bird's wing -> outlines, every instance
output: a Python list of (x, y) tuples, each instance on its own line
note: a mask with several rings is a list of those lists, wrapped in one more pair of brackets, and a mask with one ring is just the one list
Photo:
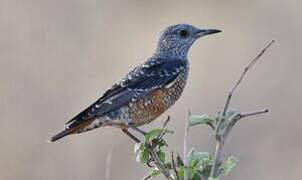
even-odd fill
[(174, 80), (175, 80), (181, 70), (182, 71), (186, 66), (186, 61), (174, 58), (166, 58), (152, 57), (147, 61), (143, 64), (135, 68), (131, 71), (119, 82), (113, 85), (112, 88), (106, 91), (103, 96), (90, 106), (71, 120), (66, 123), (65, 128), (71, 128), (83, 123), (87, 120), (95, 118), (101, 116), (126, 104), (134, 101), (142, 97), (156, 89), (161, 88), (167, 85)]

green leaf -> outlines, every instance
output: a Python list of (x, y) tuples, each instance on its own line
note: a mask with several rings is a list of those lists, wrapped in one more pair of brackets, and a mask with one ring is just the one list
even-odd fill
[(145, 141), (148, 142), (156, 138), (163, 133), (171, 133), (171, 134), (174, 132), (166, 129), (162, 129), (156, 128), (157, 129), (152, 129), (152, 130), (145, 134)]
[(142, 163), (142, 164), (146, 164), (148, 162), (149, 158), (149, 153), (147, 149), (146, 148), (142, 148), (144, 149), (140, 150), (137, 156), (136, 161)]
[(230, 158), (229, 156), (225, 162), (224, 162), (221, 174), (224, 175), (228, 175), (231, 170), (235, 167), (238, 161), (238, 159), (232, 156), (230, 156)]
[(154, 129), (145, 134), (145, 138), (147, 142), (159, 136), (163, 131), (162, 129)]
[(191, 148), (187, 154), (188, 159), (190, 159), (191, 156), (195, 153), (195, 149), (193, 148)]
[[(187, 169), (188, 177), (189, 180), (200, 180), (200, 178), (197, 170), (193, 168), (188, 167)], [(184, 166), (181, 166), (178, 170), (178, 175), (180, 178), (181, 179), (185, 178), (184, 177)]]
[(201, 180), (202, 179), (200, 175), (197, 173), (192, 177), (192, 179), (190, 180)]
[(192, 115), (190, 116), (190, 120), (189, 127), (192, 127), (197, 125), (209, 123), (213, 124), (215, 121), (208, 116), (209, 115), (204, 114), (202, 115)]
[(230, 120), (234, 118), (239, 112), (237, 109), (229, 109), (226, 113), (224, 118), (227, 120)]
[(192, 149), (188, 152), (187, 156), (189, 164), (189, 167), (197, 168), (202, 171), (206, 166), (211, 166), (213, 165), (213, 161), (212, 157), (209, 153), (205, 152), (197, 152), (193, 149), (195, 148), (190, 148)]
[(165, 163), (164, 166), (165, 168), (170, 170), (173, 169), (172, 164), (173, 163)]
[(157, 169), (153, 169), (147, 176), (143, 178), (145, 180), (155, 177), (159, 175), (160, 175), (161, 172)]
[(159, 149), (163, 147), (168, 147), (168, 146), (167, 142), (163, 139), (159, 139), (161, 140), (158, 142), (158, 145)]
[(178, 176), (181, 178), (179, 179), (183, 179), (184, 175), (184, 168), (182, 165), (178, 170)]
[(208, 180), (220, 180), (218, 178), (210, 177), (209, 176)]
[(158, 158), (159, 156), (160, 161), (165, 162), (165, 158), (166, 154), (162, 151), (158, 151), (160, 152), (157, 152)]
[(189, 167), (188, 166), (188, 171), (189, 179), (193, 179), (194, 176), (198, 175), (197, 172), (197, 170), (193, 168)]
[(223, 132), (228, 129), (232, 126), (234, 125), (234, 118), (238, 115), (239, 111), (235, 109), (229, 109), (226, 113), (224, 117), (222, 118), (223, 120), (218, 128), (218, 132), (219, 130), (221, 133), (225, 133)]
[(136, 143), (134, 148), (134, 152), (135, 154), (139, 152), (139, 150), (140, 150), (144, 147), (141, 147), (145, 145), (142, 143)]

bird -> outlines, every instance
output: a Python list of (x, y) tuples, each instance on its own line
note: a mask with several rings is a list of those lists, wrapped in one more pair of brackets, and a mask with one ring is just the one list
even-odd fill
[(95, 102), (83, 111), (70, 120), (65, 125), (64, 130), (54, 136), (49, 140), (52, 142), (56, 141), (68, 135), (82, 133), (101, 127), (109, 126), (118, 128), (137, 142), (140, 141), (127, 130), (130, 128), (136, 130), (140, 130), (138, 127), (149, 123), (156, 119), (173, 105), (180, 97), (185, 87), (188, 77), (189, 69), (188, 52), (193, 43), (198, 39), (204, 36), (221, 32), (221, 30), (204, 28), (198, 28), (189, 24), (182, 23), (170, 26), (164, 29), (161, 33), (155, 51), (151, 57), (147, 58), (147, 60), (134, 68), (108, 90)]

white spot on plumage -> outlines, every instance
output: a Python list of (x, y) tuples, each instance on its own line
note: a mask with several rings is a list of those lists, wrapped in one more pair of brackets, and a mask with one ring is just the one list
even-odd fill
[(104, 103), (111, 104), (112, 104), (112, 101), (107, 101)]
[(165, 88), (170, 88), (171, 87), (177, 82), (178, 78), (174, 78), (176, 79), (169, 83), (170, 84), (165, 85)]

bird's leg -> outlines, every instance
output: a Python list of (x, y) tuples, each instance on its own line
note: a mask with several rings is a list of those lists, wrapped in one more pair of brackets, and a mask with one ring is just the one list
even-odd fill
[(131, 124), (129, 124), (128, 127), (140, 133), (145, 136), (147, 133), (139, 128), (135, 126), (134, 126)]
[[(154, 167), (153, 163), (155, 163), (154, 157), (153, 156), (150, 150), (151, 148), (152, 150), (155, 146), (151, 143), (149, 142), (145, 142), (145, 145), (147, 149), (149, 149), (150, 158), (149, 159), (147, 162), (147, 165), (152, 168)], [(145, 136), (147, 133), (139, 128), (135, 126), (131, 125), (133, 124), (128, 124), (128, 127), (135, 131), (139, 132), (140, 133)], [(128, 132), (129, 134), (133, 136), (132, 134)], [(139, 143), (138, 141), (137, 143)]]
[[(122, 132), (128, 136), (137, 143), (140, 143), (141, 142), (138, 138), (128, 131), (128, 129), (122, 129)], [(146, 133), (146, 132), (140, 129), (135, 126), (131, 125), (133, 124), (128, 124), (128, 128), (132, 128), (131, 129), (140, 133), (144, 135), (145, 137)]]
[(127, 130), (128, 129), (122, 129), (122, 132), (128, 136), (137, 143), (140, 143), (141, 141)]

